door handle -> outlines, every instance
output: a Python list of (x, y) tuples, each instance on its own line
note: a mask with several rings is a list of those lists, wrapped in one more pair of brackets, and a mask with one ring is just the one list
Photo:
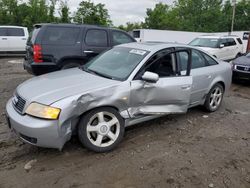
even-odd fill
[(188, 90), (192, 87), (189, 85), (184, 85), (186, 86), (181, 86), (181, 89), (186, 90)]
[(2, 38), (2, 40), (7, 40), (7, 38)]
[(210, 79), (213, 77), (211, 75), (207, 75), (207, 78)]
[(94, 53), (94, 51), (88, 50), (86, 50), (82, 52), (86, 53)]

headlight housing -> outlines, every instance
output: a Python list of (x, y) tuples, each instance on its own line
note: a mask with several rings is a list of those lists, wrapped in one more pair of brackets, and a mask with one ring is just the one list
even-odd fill
[(32, 116), (38, 117), (39, 118), (55, 120), (58, 119), (59, 115), (61, 111), (61, 109), (45, 105), (37, 103), (31, 103), (26, 110), (26, 113)]

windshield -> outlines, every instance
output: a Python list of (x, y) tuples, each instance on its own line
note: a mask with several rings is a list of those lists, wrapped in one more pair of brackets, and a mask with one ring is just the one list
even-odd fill
[(92, 60), (84, 66), (84, 70), (88, 72), (92, 73), (108, 78), (122, 81), (126, 80), (135, 68), (144, 58), (149, 52), (144, 50), (130, 48), (122, 47), (116, 47), (104, 53)]
[(218, 46), (219, 39), (213, 38), (197, 38), (195, 39), (188, 44), (194, 46), (208, 47), (213, 48), (217, 48)]

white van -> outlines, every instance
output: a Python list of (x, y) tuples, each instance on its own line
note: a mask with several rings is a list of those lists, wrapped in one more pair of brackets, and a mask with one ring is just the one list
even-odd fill
[(28, 30), (26, 27), (12, 26), (0, 26), (0, 55), (15, 54), (25, 54), (26, 43), (28, 39), (29, 35)]

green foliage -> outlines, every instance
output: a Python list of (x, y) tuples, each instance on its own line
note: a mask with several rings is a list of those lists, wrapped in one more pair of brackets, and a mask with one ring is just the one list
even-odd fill
[(105, 5), (100, 3), (96, 4), (96, 5), (89, 0), (90, 1), (84, 1), (80, 2), (79, 6), (77, 10), (73, 19), (74, 19), (74, 22), (87, 24), (91, 24), (107, 26), (111, 25), (112, 23), (109, 16), (108, 11), (105, 7)]
[[(223, 0), (176, 0), (174, 6), (170, 8), (167, 4), (159, 3), (152, 9), (147, 9), (147, 15), (145, 19), (145, 28), (159, 29), (180, 30), (192, 31), (207, 32), (230, 31), (232, 12), (232, 6), (229, 0), (223, 3)], [(237, 3), (235, 22), (235, 30), (250, 30), (250, 0), (242, 0)]]
[(62, 13), (63, 11), (62, 18), (59, 18), (55, 16), (56, 11), (55, 10), (56, 4), (59, 0), (30, 0), (23, 2), (25, 1), (15, 0), (0, 0), (0, 24), (3, 25), (14, 25), (25, 26), (29, 28), (30, 29), (32, 29), (33, 25), (37, 23), (63, 22), (70, 22), (69, 13), (69, 9), (66, 5), (64, 2), (64, 6), (60, 10)]
[(126, 31), (131, 31), (135, 29), (141, 29), (145, 27), (145, 23), (141, 22), (137, 22), (131, 23), (132, 22), (127, 22), (125, 26), (121, 25), (117, 27), (120, 29)]
[(70, 23), (71, 18), (70, 17), (70, 13), (69, 8), (67, 4), (67, 1), (61, 1), (60, 10), (60, 22), (65, 23)]
[[(181, 30), (206, 32), (229, 31), (231, 26), (232, 12), (232, 6), (229, 0), (175, 0), (174, 4), (171, 6), (161, 3), (156, 4), (154, 8), (146, 10), (146, 14), (145, 23), (136, 22), (134, 23), (128, 22), (124, 25), (119, 26), (118, 28), (128, 31), (135, 29), (145, 28), (156, 29)], [(71, 18), (69, 8), (67, 2), (68, 0), (0, 0), (0, 25), (16, 25), (25, 26), (31, 29), (34, 24), (39, 23), (57, 22), (66, 23), (70, 23), (72, 19), (78, 23), (101, 25), (109, 26), (112, 25), (108, 11), (103, 3), (95, 4), (89, 0), (84, 0), (80, 3), (76, 12), (75, 13), (73, 18)], [(250, 0), (239, 0), (236, 6), (236, 10), (234, 30), (250, 30)], [(57, 13), (55, 7), (59, 7), (58, 14), (59, 12), (60, 17), (56, 17)]]

